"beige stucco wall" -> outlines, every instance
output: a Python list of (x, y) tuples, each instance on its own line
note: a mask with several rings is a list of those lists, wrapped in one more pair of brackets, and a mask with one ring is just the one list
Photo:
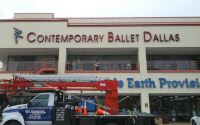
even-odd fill
[[(67, 22), (1, 22), (0, 25), (1, 28), (0, 33), (1, 40), (0, 44), (0, 48), (45, 48), (43, 47), (52, 48), (64, 46), (67, 48), (102, 48), (135, 47), (200, 47), (199, 42), (200, 36), (199, 34), (200, 30), (200, 26), (147, 26), (141, 27), (143, 26), (137, 27), (138, 26), (128, 27), (67, 27)], [(73, 42), (67, 43), (36, 43), (38, 42), (31, 43), (27, 42), (27, 41), (26, 37), (29, 32), (34, 32), (39, 35), (40, 34), (45, 35), (45, 34), (49, 35), (53, 34), (58, 35), (56, 34), (60, 35), (73, 34), (71, 35), (82, 34), (90, 35), (99, 34), (104, 35), (105, 40), (101, 43), (90, 43), (92, 42), (86, 43), (76, 43), (72, 41)], [(143, 40), (143, 33), (144, 31), (148, 31), (153, 34), (162, 34), (160, 35), (166, 34), (167, 37), (170, 34), (179, 34), (180, 38), (180, 42), (152, 42), (144, 43)], [(109, 43), (107, 40), (107, 36), (108, 32), (113, 32), (113, 34), (125, 35), (128, 34), (128, 35), (133, 34), (139, 34), (139, 42), (130, 43), (121, 43), (119, 42), (115, 43), (116, 42)], [(20, 39), (19, 44), (15, 44), (14, 37), (13, 38), (14, 32), (13, 27), (15, 27), (23, 31), (23, 33), (24, 39)]]
[[(147, 47), (159, 47), (157, 48), (166, 47), (196, 47), (196, 48), (200, 47), (200, 26), (143, 26), (131, 26), (121, 27), (123, 26), (115, 27), (110, 26), (88, 27), (72, 27), (68, 26), (66, 21), (54, 22), (45, 21), (40, 22), (36, 22), (32, 21), (28, 22), (27, 21), (17, 22), (4, 22), (0, 22), (0, 48), (45, 48), (59, 48), (58, 73), (63, 75), (65, 71), (65, 62), (67, 58), (67, 49), (72, 48), (112, 48), (138, 48), (138, 58), (140, 69), (140, 73), (91, 73), (99, 76), (108, 77), (112, 79), (115, 78), (124, 82), (124, 86), (121, 88), (119, 88), (119, 93), (128, 94), (142, 94), (141, 97), (142, 111), (147, 112), (151, 111), (148, 106), (148, 108), (143, 105), (146, 103), (149, 105), (149, 95), (154, 94), (192, 94), (200, 94), (200, 88), (186, 88), (185, 86), (182, 88), (167, 88), (169, 87), (160, 88), (159, 82), (158, 78), (165, 78), (168, 80), (178, 80), (182, 81), (187, 78), (190, 80), (200, 79), (200, 73), (147, 73), (146, 50)], [(69, 43), (40, 43), (36, 42), (32, 43), (27, 42), (26, 36), (30, 32), (35, 32), (36, 34), (49, 35), (53, 34), (64, 35), (69, 34), (73, 35), (80, 34), (92, 35), (97, 34), (104, 35), (103, 42), (94, 43), (88, 42), (90, 43), (77, 43), (73, 41)], [(143, 31), (147, 31), (153, 34), (159, 34), (168, 36), (170, 34), (179, 34), (180, 42), (149, 42), (145, 43), (143, 40)], [(113, 42), (109, 43), (107, 40), (107, 36), (108, 32), (113, 32), (113, 34), (126, 35), (135, 34), (139, 34), (139, 41), (131, 43)], [(127, 78), (133, 78), (140, 81), (150, 78), (155, 81), (156, 88), (128, 88)], [(14, 36), (14, 27), (15, 27), (21, 30), (24, 38), (23, 39), (19, 39), (19, 43), (15, 45)], [(5, 79), (12, 78), (12, 74), (6, 73), (0, 73), (0, 79)]]

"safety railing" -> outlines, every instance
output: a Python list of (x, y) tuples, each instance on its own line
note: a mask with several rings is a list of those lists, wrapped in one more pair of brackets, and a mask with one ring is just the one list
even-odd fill
[(57, 69), (58, 64), (57, 61), (9, 61), (7, 64), (7, 68), (6, 72), (34, 72), (42, 68), (53, 68)]
[(138, 69), (138, 65), (137, 61), (71, 61), (73, 62), (68, 62), (66, 65), (66, 71), (94, 71), (98, 70), (99, 71), (123, 71), (121, 70), (126, 71), (133, 71), (133, 70), (137, 71)]
[(151, 71), (176, 71), (174, 72), (179, 71), (200, 71), (200, 61), (192, 60), (156, 60), (152, 61), (147, 61), (147, 69)]

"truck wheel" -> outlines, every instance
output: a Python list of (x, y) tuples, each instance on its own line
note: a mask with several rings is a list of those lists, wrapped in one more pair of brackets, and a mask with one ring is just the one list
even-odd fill
[(105, 125), (119, 125), (116, 123), (108, 123)]
[(18, 122), (16, 121), (12, 121), (7, 124), (5, 125), (22, 125)]
[(195, 121), (193, 119), (192, 124), (193, 125), (197, 125)]

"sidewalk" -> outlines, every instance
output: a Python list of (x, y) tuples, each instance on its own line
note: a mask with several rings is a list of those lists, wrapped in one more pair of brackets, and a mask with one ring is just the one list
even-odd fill
[(179, 123), (172, 123), (174, 122), (167, 124), (158, 124), (161, 125), (191, 125), (191, 123), (189, 122), (185, 123), (187, 122)]

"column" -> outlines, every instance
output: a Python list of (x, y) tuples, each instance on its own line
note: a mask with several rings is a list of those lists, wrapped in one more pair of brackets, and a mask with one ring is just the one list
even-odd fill
[(2, 64), (2, 70), (0, 66), (0, 70), (5, 71), (7, 70), (7, 66), (8, 62), (7, 61), (7, 55), (3, 56), (2, 57), (1, 55), (0, 60)]
[(65, 72), (66, 59), (67, 57), (66, 58), (67, 54), (66, 48), (62, 47), (63, 48), (59, 48), (59, 52), (58, 63), (58, 74), (64, 74)]
[(144, 47), (140, 47), (138, 51), (138, 55), (139, 69), (141, 74), (144, 74), (145, 73), (146, 75), (147, 71), (147, 63), (146, 52), (146, 48)]
[(140, 96), (141, 102), (141, 112), (143, 112), (150, 113), (150, 109), (149, 100), (149, 93), (141, 93), (141, 98)]

